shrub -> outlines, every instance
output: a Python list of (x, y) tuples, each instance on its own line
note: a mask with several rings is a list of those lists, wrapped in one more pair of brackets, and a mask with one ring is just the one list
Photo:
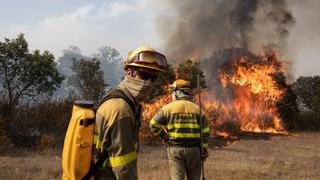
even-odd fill
[[(67, 100), (60, 100), (56, 101), (44, 101), (40, 103), (33, 105), (28, 105), (20, 106), (14, 119), (10, 124), (9, 131), (10, 138), (16, 147), (27, 147), (46, 146), (51, 146), (48, 144), (52, 143), (56, 147), (62, 147), (64, 138), (69, 121), (71, 116), (72, 108), (72, 102)], [(44, 143), (43, 145), (40, 143)]]

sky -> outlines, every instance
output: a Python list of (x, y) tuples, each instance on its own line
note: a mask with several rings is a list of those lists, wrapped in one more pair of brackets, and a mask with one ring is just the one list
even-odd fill
[[(42, 50), (48, 50), (54, 54), (56, 59), (62, 55), (62, 50), (67, 48), (72, 45), (80, 48), (84, 54), (89, 55), (97, 52), (99, 47), (106, 45), (118, 49), (122, 57), (126, 57), (127, 52), (141, 45), (148, 45), (161, 50), (163, 41), (157, 28), (157, 19), (161, 14), (172, 13), (161, 0), (52, 0), (0, 0), (0, 42), (6, 37), (11, 39), (16, 37), (20, 33), (24, 33), (31, 50), (39, 49)], [(294, 61), (293, 66), (293, 73), (294, 77), (320, 74), (320, 12), (319, 0), (308, 0), (304, 1), (294, 0), (290, 4), (293, 14), (296, 19), (296, 24), (292, 27), (288, 41), (288, 58)]]
[(82, 0), (23, 0), (0, 0), (0, 37), (2, 41), (4, 37), (12, 38), (16, 37), (19, 33), (24, 33), (29, 45), (30, 49), (38, 49), (42, 50), (47, 49), (57, 57), (62, 54), (62, 50), (67, 48), (71, 45), (77, 46), (86, 54), (92, 54), (97, 52), (98, 48), (104, 45), (110, 46), (120, 51), (121, 55), (125, 57), (129, 51), (140, 45), (147, 45), (158, 48), (160, 41), (155, 29), (154, 20), (156, 14), (155, 11), (161, 11), (151, 2), (154, 0), (135, 0), (131, 1), (125, 0), (92, 0), (88, 1)]

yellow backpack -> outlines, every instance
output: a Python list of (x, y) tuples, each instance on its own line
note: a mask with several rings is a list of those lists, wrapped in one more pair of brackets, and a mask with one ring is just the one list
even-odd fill
[(62, 180), (75, 180), (80, 179), (89, 171), (92, 158), (92, 150), (94, 131), (94, 127), (95, 113), (93, 109), (93, 103), (84, 101), (75, 101), (73, 107), (71, 120), (70, 120), (64, 143), (62, 158), (62, 165), (63, 173)]
[[(67, 131), (64, 142), (62, 157), (62, 166), (63, 172), (62, 179), (65, 180), (93, 179), (92, 175), (101, 167), (104, 161), (108, 158), (108, 154), (106, 152), (99, 157), (98, 161), (94, 163), (93, 160), (93, 142), (95, 123), (95, 112), (97, 108), (106, 101), (113, 98), (122, 98), (128, 103), (131, 108), (133, 112), (136, 112), (136, 108), (134, 103), (119, 89), (111, 89), (101, 100), (97, 107), (94, 107), (94, 103), (86, 101), (75, 101), (73, 107), (72, 114)], [(139, 109), (137, 114), (140, 114)]]

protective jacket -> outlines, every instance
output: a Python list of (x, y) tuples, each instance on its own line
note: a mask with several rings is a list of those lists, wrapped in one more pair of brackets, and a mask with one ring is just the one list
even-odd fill
[[(128, 180), (137, 179), (137, 162), (138, 140), (138, 136), (140, 124), (138, 117), (140, 113), (139, 106), (136, 102), (136, 112), (133, 112), (128, 103), (123, 98), (114, 98), (106, 101), (98, 108), (96, 115), (96, 120), (94, 140), (95, 151), (94, 155), (97, 160), (103, 153), (107, 152), (109, 157), (105, 162), (102, 167), (95, 175), (95, 179), (111, 179)], [(125, 87), (122, 82), (117, 88), (121, 90), (128, 98), (135, 102), (134, 98), (133, 98)]]
[[(174, 101), (165, 106), (151, 119), (150, 124), (151, 131), (157, 135), (162, 134), (166, 131), (169, 138), (167, 143), (170, 146), (193, 147), (200, 146), (200, 110), (198, 105), (188, 99), (181, 98)], [(203, 137), (203, 147), (206, 148), (208, 147), (209, 129), (207, 121), (203, 115), (202, 120), (203, 129), (202, 127)]]

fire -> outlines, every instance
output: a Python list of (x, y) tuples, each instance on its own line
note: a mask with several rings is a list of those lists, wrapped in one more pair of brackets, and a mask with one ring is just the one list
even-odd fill
[[(210, 125), (213, 135), (222, 137), (235, 138), (243, 131), (255, 132), (278, 133), (286, 133), (283, 126), (282, 121), (276, 107), (277, 102), (281, 100), (287, 89), (280, 86), (276, 79), (276, 74), (285, 72), (283, 64), (279, 61), (275, 55), (267, 56), (259, 56), (256, 60), (250, 60), (247, 56), (243, 56), (235, 60), (226, 67), (220, 69), (217, 79), (220, 81), (223, 92), (212, 92), (212, 90), (204, 90), (201, 93), (203, 110)], [(151, 104), (143, 104), (143, 123), (147, 123), (163, 106), (171, 102), (171, 95), (168, 90), (165, 96), (161, 97)], [(149, 136), (148, 131), (143, 131), (142, 136)], [(197, 96), (195, 93), (195, 101), (198, 102)]]
[(260, 132), (281, 133), (285, 133), (281, 119), (277, 111), (276, 104), (282, 97), (286, 90), (286, 89), (280, 87), (275, 78), (276, 74), (284, 70), (283, 65), (279, 62), (275, 56), (271, 58), (267, 56), (259, 57), (258, 61), (250, 61), (246, 56), (242, 56), (233, 64), (231, 70), (221, 70), (219, 77), (221, 84), (224, 89), (232, 90), (232, 94), (233, 98), (229, 98), (228, 101), (220, 101), (217, 99), (211, 103), (208, 98), (203, 97), (208, 101), (205, 106), (208, 111), (214, 111), (215, 117), (209, 116), (214, 123), (214, 127), (221, 127), (220, 131), (230, 130), (236, 132), (241, 131)]
[(141, 129), (140, 134), (143, 137), (151, 137), (152, 135), (150, 131), (149, 130), (149, 122), (158, 111), (164, 106), (172, 101), (171, 94), (169, 91), (168, 85), (165, 89), (165, 95), (162, 96), (157, 99), (151, 103), (143, 103), (142, 106), (143, 110), (142, 115), (142, 127), (145, 127)]

